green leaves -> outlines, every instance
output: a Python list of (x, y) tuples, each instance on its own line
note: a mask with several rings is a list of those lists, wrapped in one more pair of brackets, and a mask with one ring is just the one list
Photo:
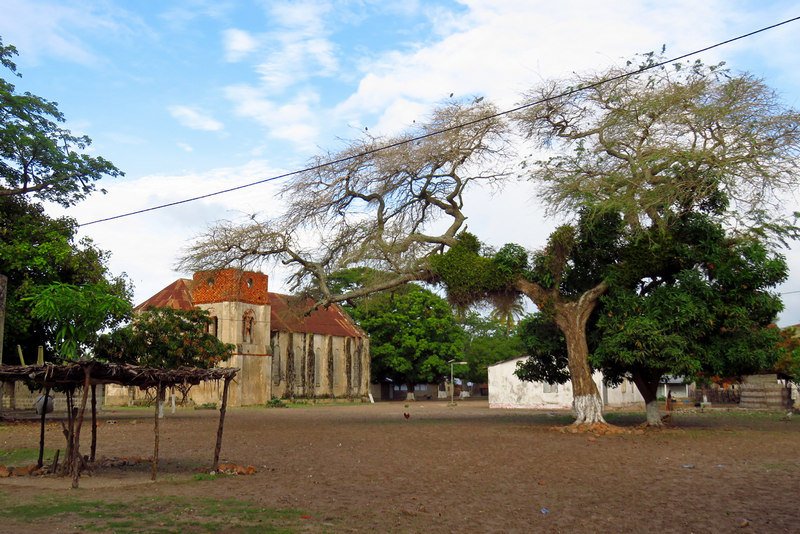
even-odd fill
[(86, 356), (86, 350), (91, 346), (98, 331), (124, 319), (130, 313), (131, 305), (127, 300), (106, 292), (106, 287), (96, 284), (89, 284), (79, 287), (72, 284), (55, 283), (31, 289), (31, 294), (22, 300), (34, 303), (30, 313), (34, 318), (51, 322), (54, 327), (53, 337), (50, 342), (62, 359), (76, 360)]
[[(108, 161), (100, 157), (91, 157), (83, 152), (92, 142), (87, 136), (77, 136), (58, 126), (66, 120), (55, 103), (29, 93), (17, 94), (15, 86), (0, 77), (0, 196), (31, 195), (40, 200), (50, 201), (69, 206), (84, 198), (95, 189), (95, 182), (105, 177), (115, 177), (124, 174)], [(0, 40), (0, 64), (16, 73), (16, 66), (9, 58), (17, 53), (12, 46), (3, 46)]]
[(372, 358), (372, 381), (379, 381), (389, 378), (396, 382), (408, 384), (435, 383), (442, 379), (449, 371), (448, 360), (461, 358), (463, 346), (462, 332), (458, 326), (446, 301), (431, 292), (411, 283), (404, 292), (395, 294), (385, 293), (377, 295), (353, 309), (351, 313), (356, 322), (370, 334), (370, 350)]
[(218, 338), (208, 331), (213, 320), (205, 310), (198, 309), (184, 310), (176, 310), (169, 308), (150, 308), (136, 316), (131, 324), (101, 337), (96, 346), (96, 354), (98, 358), (115, 363), (127, 363), (171, 369), (186, 367), (209, 368), (230, 357), (234, 349), (233, 345), (220, 342)]

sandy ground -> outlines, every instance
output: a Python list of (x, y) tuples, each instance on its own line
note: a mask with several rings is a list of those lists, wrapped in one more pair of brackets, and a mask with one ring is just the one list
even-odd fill
[[(634, 433), (645, 414), (610, 414), (610, 421), (633, 432), (599, 436), (565, 433), (552, 429), (568, 421), (563, 412), (489, 410), (486, 401), (468, 401), (451, 408), (445, 401), (364, 405), (229, 409), (222, 448), (222, 461), (255, 466), (256, 474), (199, 482), (191, 479), (198, 469), (211, 464), (218, 420), (218, 411), (180, 409), (161, 421), (159, 480), (149, 482), (149, 466), (99, 469), (92, 477), (81, 477), (80, 497), (90, 499), (177, 495), (190, 498), (233, 498), (271, 508), (303, 510), (309, 517), (302, 530), (316, 532), (681, 532), (800, 532), (800, 415), (788, 421), (775, 414), (675, 413), (671, 429)], [(99, 424), (98, 457), (152, 456), (153, 422), (150, 410), (106, 410)], [(14, 477), (0, 480), (0, 494), (22, 502), (36, 495), (68, 495), (70, 480), (46, 477)], [(35, 447), (38, 443), (37, 423), (0, 425), (0, 442), (4, 448)], [(47, 425), (46, 448), (64, 448), (60, 425)], [(52, 530), (53, 524), (24, 525), (27, 532)], [(82, 450), (88, 450), (88, 432), (84, 431)], [(10, 532), (23, 525), (5, 522)]]

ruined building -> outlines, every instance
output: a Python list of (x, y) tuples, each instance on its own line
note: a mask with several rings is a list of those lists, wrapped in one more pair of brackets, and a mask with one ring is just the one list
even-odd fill
[[(262, 405), (275, 398), (361, 398), (369, 393), (370, 361), (368, 336), (339, 306), (335, 305), (306, 314), (313, 304), (311, 300), (268, 292), (268, 275), (261, 273), (232, 269), (195, 273), (192, 280), (180, 278), (135, 308), (144, 309), (150, 306), (180, 309), (201, 308), (208, 311), (213, 321), (210, 328), (221, 341), (235, 345), (234, 355), (222, 366), (241, 368), (229, 391), (229, 404), (235, 406)], [(221, 384), (209, 383), (193, 387), (190, 396), (197, 404), (216, 403), (221, 396)], [(107, 403), (112, 400), (111, 392), (107, 392)]]

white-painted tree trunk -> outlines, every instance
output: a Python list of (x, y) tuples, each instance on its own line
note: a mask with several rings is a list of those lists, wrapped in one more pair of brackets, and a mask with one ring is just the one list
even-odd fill
[(584, 424), (606, 424), (602, 411), (602, 401), (599, 394), (573, 396), (573, 414), (576, 419), (573, 424), (577, 425)]
[(647, 422), (648, 426), (662, 426), (661, 413), (660, 408), (657, 400), (652, 400), (646, 403), (646, 410)]

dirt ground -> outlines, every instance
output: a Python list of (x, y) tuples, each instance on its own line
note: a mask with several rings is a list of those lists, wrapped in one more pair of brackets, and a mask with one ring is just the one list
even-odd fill
[[(744, 414), (737, 412), (675, 413), (671, 429), (634, 433), (645, 414), (609, 413), (609, 421), (633, 432), (614, 435), (569, 434), (552, 429), (571, 420), (564, 412), (490, 410), (485, 401), (465, 401), (452, 408), (444, 401), (364, 405), (229, 409), (222, 448), (222, 461), (256, 467), (256, 474), (199, 481), (192, 475), (212, 461), (218, 418), (217, 411), (180, 409), (161, 421), (159, 480), (149, 482), (149, 467), (105, 468), (81, 479), (81, 490), (69, 490), (70, 480), (47, 477), (13, 477), (0, 480), (0, 494), (4, 501), (24, 502), (44, 496), (75, 495), (87, 499), (127, 499), (177, 496), (193, 499), (235, 499), (271, 508), (301, 510), (303, 519), (297, 530), (304, 532), (636, 532), (800, 532), (800, 415), (788, 420), (781, 414)], [(153, 449), (153, 422), (150, 410), (105, 410), (99, 423), (98, 457), (151, 456)], [(2, 448), (37, 447), (37, 423), (0, 425)], [(40, 521), (23, 524), (11, 518), (0, 523), (0, 531), (81, 532), (81, 525)], [(60, 426), (52, 423), (47, 426), (46, 448), (64, 448)], [(88, 432), (84, 431), (82, 450), (88, 451)]]

